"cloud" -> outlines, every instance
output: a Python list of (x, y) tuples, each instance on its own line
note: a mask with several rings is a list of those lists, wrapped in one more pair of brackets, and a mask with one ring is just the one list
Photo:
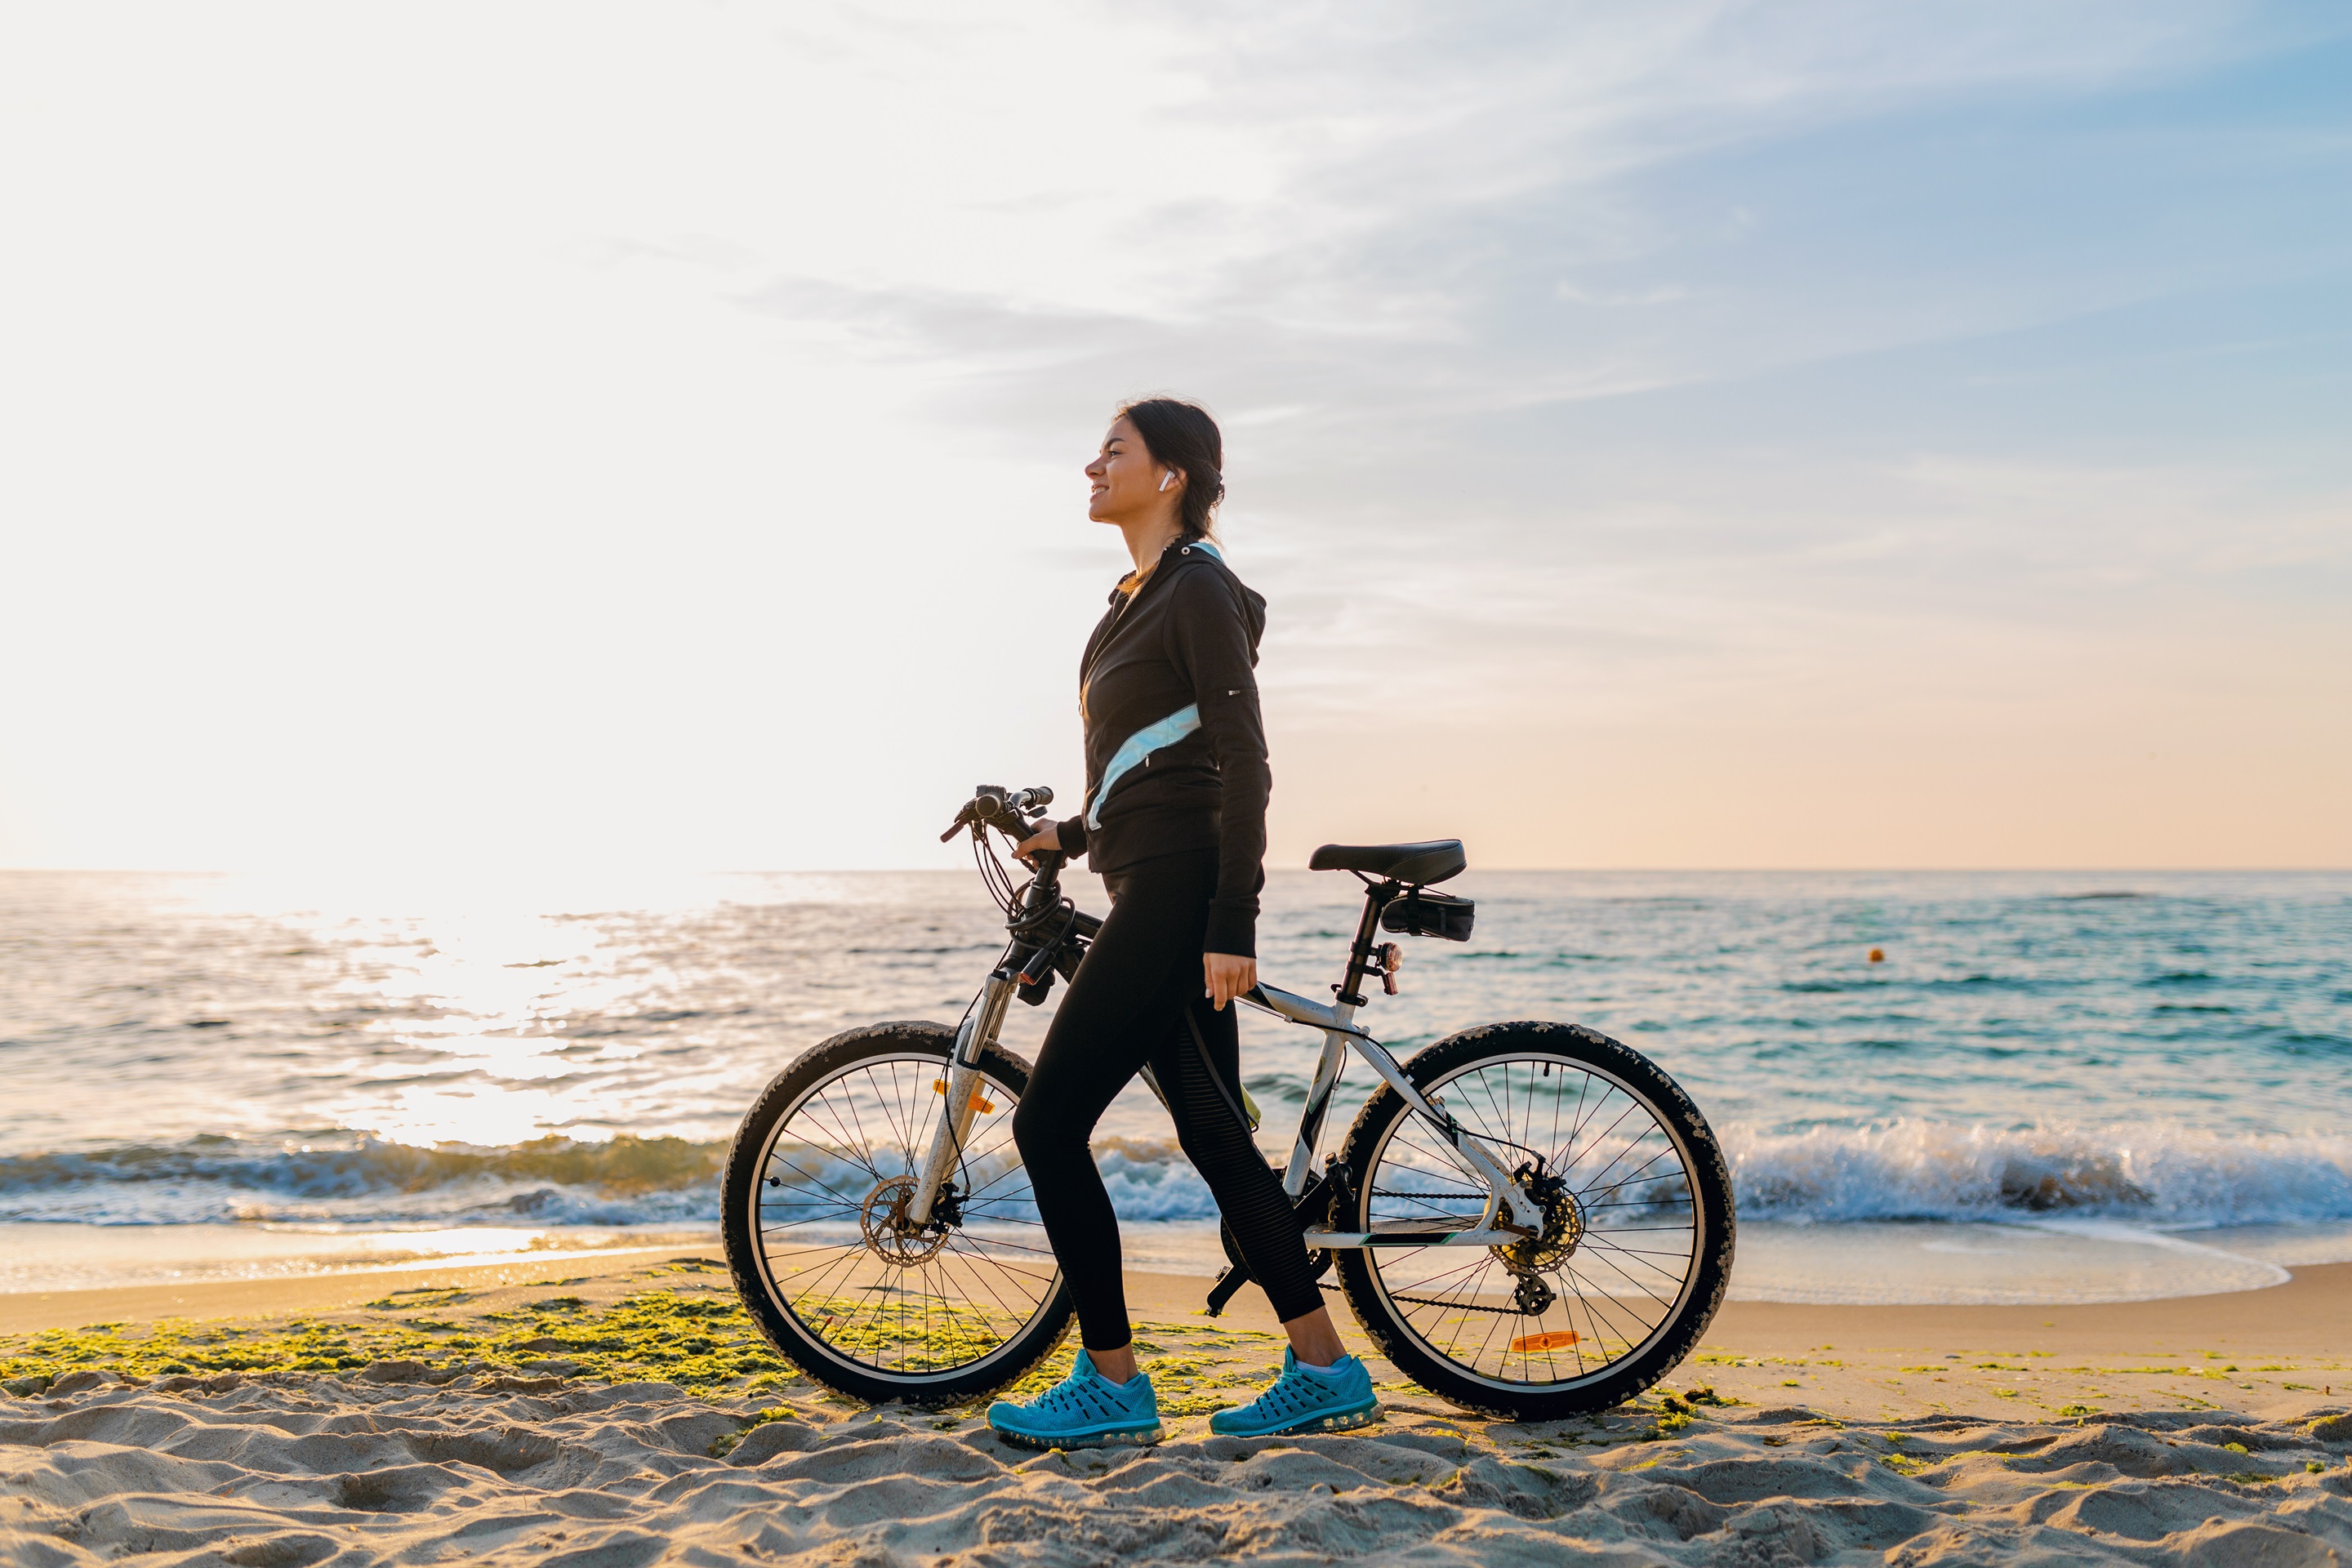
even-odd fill
[[(1365, 737), (1484, 758), (1490, 840), (1521, 858), (1598, 852), (1553, 832), (1543, 790), (1577, 742), (1610, 748), (1620, 774), (1711, 781), (1722, 801), (1759, 787), (1758, 729), (1969, 814), (1938, 731), (2044, 759), (2162, 708), (2168, 682), (2324, 701), (2341, 637), (2345, 280), (2343, 23), (2307, 8), (2219, 4), (1674, 5), (1198, 6), (408, 7), (396, 17), (292, 6), (152, 7), (133, 26), (17, 11), (0, 42), (0, 144), (51, 150), (17, 171), (15, 246), (0, 260), (0, 406), (18, 447), (0, 476), (0, 656), (45, 678), (1, 697), (0, 857), (218, 865), (285, 844), (478, 851), (608, 833), (611, 851), (703, 864), (928, 863), (903, 827), (973, 775), (1069, 777), (1074, 737), (1054, 691), (1118, 562), (1078, 516), (1074, 470), (1115, 398), (1159, 388), (1205, 397), (1228, 421), (1235, 558), (1277, 605), (1265, 673), (1284, 733), (1283, 843), (1319, 812), (1380, 828)], [(1656, 858), (1687, 817), (1626, 788), (1614, 854)], [(841, 801), (822, 844), (777, 798), (816, 777)], [(2053, 789), (2084, 821), (2117, 776), (2069, 761)], [(1825, 843), (1793, 799), (1759, 856)], [(2217, 705), (2178, 722), (2251, 756)], [(2341, 746), (2296, 777), (2342, 780)], [(964, 683), (983, 663), (1018, 703)], [(1738, 858), (1728, 830), (1687, 853)]]

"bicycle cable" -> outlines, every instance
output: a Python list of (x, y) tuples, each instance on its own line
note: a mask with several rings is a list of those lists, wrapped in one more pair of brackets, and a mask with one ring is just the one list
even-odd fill
[(1020, 896), (1009, 872), (996, 855), (987, 837), (985, 829), (975, 826), (973, 833), (973, 849), (975, 863), (984, 883), (1001, 911), (1008, 916), (1012, 915)]

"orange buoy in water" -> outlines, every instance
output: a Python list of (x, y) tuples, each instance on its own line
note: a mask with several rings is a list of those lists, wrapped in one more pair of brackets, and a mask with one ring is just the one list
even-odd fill
[(1513, 1340), (1508, 1346), (1511, 1352), (1521, 1354), (1571, 1347), (1578, 1343), (1579, 1336), (1574, 1331), (1557, 1331), (1539, 1333)]
[(1874, 947), (1868, 952), (1868, 962), (1874, 963), (1883, 963), (1885, 959), (1885, 954), (1882, 949)]

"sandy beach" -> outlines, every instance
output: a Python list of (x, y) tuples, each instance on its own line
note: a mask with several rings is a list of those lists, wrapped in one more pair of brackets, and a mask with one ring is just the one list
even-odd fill
[(2112, 1562), (2298, 1565), (2352, 1560), (2351, 1266), (2316, 1267), (2268, 1291), (2072, 1308), (1727, 1306), (1701, 1352), (1639, 1404), (1591, 1419), (1526, 1426), (1465, 1413), (1418, 1391), (1378, 1363), (1388, 1419), (1349, 1436), (1244, 1442), (1209, 1436), (1205, 1415), (1264, 1378), (1280, 1342), (1255, 1290), (1219, 1321), (1198, 1316), (1201, 1279), (1131, 1273), (1130, 1296), (1172, 1436), (1154, 1450), (1035, 1455), (998, 1443), (978, 1412), (864, 1407), (801, 1379), (749, 1336), (726, 1277), (704, 1254), (599, 1257), (558, 1278), (539, 1264), (0, 1298), (0, 1547), (10, 1563), (282, 1563), (482, 1561), (626, 1567), (659, 1562), (913, 1564), (1201, 1560), (1673, 1563)]

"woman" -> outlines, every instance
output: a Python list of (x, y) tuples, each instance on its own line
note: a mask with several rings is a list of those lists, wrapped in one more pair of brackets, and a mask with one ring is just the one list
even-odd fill
[(1139, 1069), (1149, 1064), (1188, 1155), (1201, 1171), (1291, 1341), (1280, 1378), (1255, 1402), (1212, 1416), (1213, 1431), (1246, 1436), (1360, 1426), (1379, 1414), (1366, 1367), (1344, 1351), (1316, 1284), (1289, 1202), (1253, 1142), (1242, 1109), (1234, 999), (1256, 985), (1254, 940), (1270, 778), (1254, 674), (1265, 603), (1227, 569), (1210, 536), (1211, 514), (1223, 496), (1221, 433), (1203, 409), (1158, 397), (1122, 407), (1091, 464), (1089, 517), (1121, 529), (1133, 563), (1087, 644), (1079, 671), (1088, 788), (1079, 815), (1044, 827), (1017, 848), (1085, 854), (1112, 897), (1111, 910), (1059, 1005), (1013, 1122), (1048, 1237), (1074, 1295), (1084, 1345), (1068, 1379), (1026, 1406), (997, 1402), (988, 1418), (1006, 1439), (1034, 1446), (1069, 1447), (1158, 1441), (1163, 1434), (1150, 1378), (1136, 1364), (1123, 1293), (1117, 1221), (1087, 1143), (1096, 1121)]

